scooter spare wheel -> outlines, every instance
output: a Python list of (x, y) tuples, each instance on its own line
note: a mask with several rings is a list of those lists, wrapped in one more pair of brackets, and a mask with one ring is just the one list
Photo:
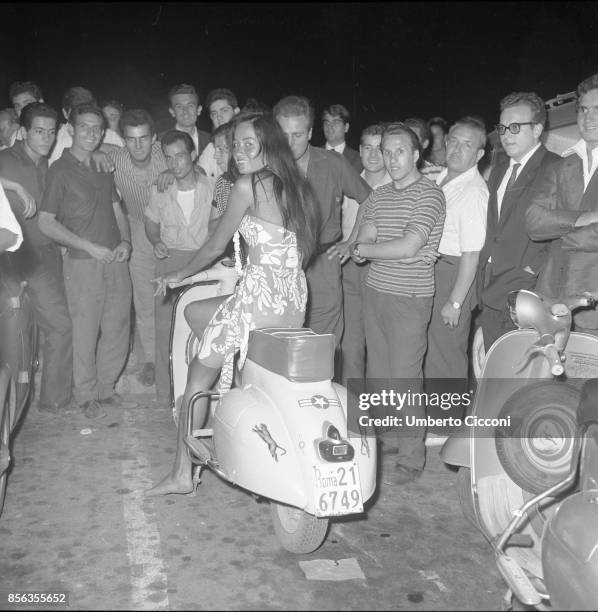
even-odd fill
[(561, 480), (569, 473), (573, 445), (576, 428), (576, 412), (580, 397), (580, 390), (569, 384), (552, 380), (536, 382), (517, 390), (505, 403), (499, 414), (499, 418), (510, 418), (510, 426), (496, 428), (495, 437), (496, 451), (505, 472), (520, 488), (537, 495)]
[(298, 554), (306, 554), (314, 551), (324, 542), (329, 524), (329, 519), (316, 517), (297, 508), (271, 501), (270, 506), (274, 530), (281, 545), (290, 552)]

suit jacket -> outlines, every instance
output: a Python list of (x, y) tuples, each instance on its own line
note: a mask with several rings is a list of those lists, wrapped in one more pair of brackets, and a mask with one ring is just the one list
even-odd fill
[[(533, 240), (553, 239), (547, 261), (538, 281), (537, 290), (555, 298), (560, 298), (577, 294), (586, 291), (598, 291), (598, 222), (584, 227), (575, 228), (575, 222), (583, 211), (598, 211), (598, 173), (594, 173), (584, 193), (583, 167), (581, 159), (576, 153), (560, 160), (546, 172), (526, 214), (526, 227)], [(594, 329), (598, 329), (598, 313), (595, 309), (577, 311), (574, 315), (574, 321), (577, 326)]]
[[(485, 243), (480, 254), (476, 287), (479, 306), (501, 310), (507, 306), (507, 296), (510, 291), (521, 289), (533, 289), (547, 258), (549, 242), (532, 242), (525, 229), (525, 214), (540, 178), (546, 168), (560, 158), (541, 145), (528, 161), (519, 174), (513, 186), (505, 192), (499, 218), (497, 200), (497, 191), (505, 175), (509, 170), (509, 160), (499, 163), (492, 171), (488, 180), (489, 194)], [(528, 266), (534, 273), (526, 271)], [(487, 262), (491, 257), (491, 265)]]
[(351, 148), (346, 144), (343, 152), (343, 156), (347, 158), (347, 159), (356, 170), (359, 174), (363, 171), (363, 167), (360, 156), (359, 152)]

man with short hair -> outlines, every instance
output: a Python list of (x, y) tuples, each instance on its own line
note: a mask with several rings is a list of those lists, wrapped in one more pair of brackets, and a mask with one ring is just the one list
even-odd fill
[[(367, 349), (367, 376), (373, 379), (390, 379), (402, 389), (418, 393), (422, 385), (422, 367), (427, 344), (427, 329), (431, 315), (434, 292), (434, 270), (425, 260), (425, 255), (436, 251), (442, 234), (445, 215), (445, 200), (443, 191), (418, 171), (417, 162), (421, 154), (421, 146), (416, 134), (402, 122), (385, 126), (381, 144), (385, 167), (393, 181), (373, 191), (364, 203), (356, 240), (351, 247), (351, 255), (357, 262), (370, 260), (364, 296), (364, 314)], [(420, 476), (425, 462), (424, 427), (410, 425), (398, 433), (399, 446), (394, 472), (383, 478), (388, 484), (404, 484)], [(417, 403), (403, 410), (403, 419), (408, 414), (416, 418), (425, 418), (425, 407)]]
[[(26, 290), (32, 306), (35, 319), (44, 335), (41, 384), (38, 411), (48, 414), (56, 414), (69, 408), (72, 397), (72, 327), (65, 294), (62, 267), (62, 257), (58, 246), (39, 229), (37, 217), (25, 215), (21, 201), (15, 192), (7, 191), (7, 197), (23, 231), (24, 242), (18, 252), (10, 256), (11, 267), (20, 279), (27, 282)], [(21, 114), (23, 138), (10, 148), (0, 152), (0, 175), (22, 185), (35, 199), (38, 204), (42, 201), (48, 167), (47, 159), (55, 137), (57, 114), (53, 108), (40, 102), (35, 102), (25, 106)]]
[(8, 108), (6, 109), (0, 110), (0, 150), (3, 150), (7, 148), (12, 147), (17, 139), (19, 128), (19, 120), (16, 111), (12, 108)]
[[(231, 90), (221, 88), (210, 91), (206, 100), (206, 106), (208, 109), (210, 118), (215, 129), (231, 121), (234, 116), (240, 112), (236, 96)], [(214, 144), (211, 140), (199, 156), (197, 163), (205, 172), (208, 177), (217, 178), (223, 173), (216, 162)]]
[(357, 172), (362, 172), (363, 168), (359, 153), (351, 148), (346, 144), (345, 139), (350, 127), (350, 115), (346, 107), (340, 104), (334, 104), (324, 109), (322, 116), (322, 124), (324, 135), (326, 140), (325, 147), (326, 150), (333, 150), (345, 156)]
[[(196, 153), (199, 157), (210, 141), (210, 135), (206, 132), (197, 128), (196, 122), (202, 111), (202, 107), (199, 103), (199, 96), (195, 88), (191, 85), (183, 83), (174, 86), (170, 91), (168, 96), (169, 102), (169, 113), (176, 120), (173, 129), (184, 132), (189, 134), (194, 144)], [(161, 133), (159, 140), (163, 137)]]
[[(415, 117), (417, 118), (409, 118), (404, 121), (404, 124), (415, 132), (421, 144), (423, 155), (425, 155), (430, 145), (431, 137), (427, 122), (421, 118)], [(436, 181), (437, 177), (443, 171), (444, 167), (428, 160), (422, 156), (418, 163), (418, 167), (421, 174), (433, 181)]]
[[(341, 344), (342, 368), (342, 380), (345, 387), (349, 378), (363, 379), (365, 373), (366, 343), (363, 316), (363, 293), (368, 270), (368, 263), (357, 264), (350, 259), (343, 264), (342, 271), (343, 309), (345, 326)], [(384, 129), (381, 124), (367, 126), (362, 132), (359, 152), (363, 169), (361, 176), (373, 190), (392, 181), (385, 167), (380, 145)], [(351, 198), (344, 198), (342, 214), (342, 241), (348, 240), (355, 222), (359, 205)]]
[[(91, 91), (81, 86), (75, 86), (68, 89), (63, 96), (62, 107), (62, 113), (66, 123), (62, 124), (57, 133), (55, 145), (49, 159), (49, 164), (52, 165), (56, 160), (60, 159), (64, 150), (72, 146), (72, 138), (69, 126), (69, 119), (70, 113), (75, 106), (85, 103), (89, 104), (96, 105), (95, 99)], [(109, 128), (103, 129), (103, 138), (97, 146), (110, 145), (104, 148), (106, 152), (110, 150), (110, 146), (120, 147), (125, 146), (122, 138), (115, 132)]]
[[(150, 204), (145, 210), (145, 229), (157, 261), (155, 267), (155, 278), (180, 269), (190, 261), (207, 239), (213, 192), (213, 181), (202, 174), (195, 164), (196, 154), (193, 141), (187, 132), (172, 130), (163, 135), (161, 144), (168, 169), (175, 177), (175, 181), (163, 192), (159, 192), (156, 186), (151, 186)], [(167, 296), (155, 295), (155, 372), (156, 394), (159, 402), (166, 404), (170, 401), (169, 344), (173, 306), (176, 297), (175, 292), (170, 292)]]
[[(540, 273), (537, 290), (555, 298), (562, 298), (588, 291), (595, 291), (598, 287), (598, 174), (595, 170), (598, 166), (598, 72), (583, 81), (577, 86), (577, 122), (581, 138), (576, 144), (563, 153), (564, 157), (547, 169), (538, 188), (533, 194), (526, 215), (526, 227), (532, 240), (553, 240), (545, 268)], [(598, 311), (594, 309), (583, 309), (575, 312), (573, 316), (574, 330), (598, 336)]]
[(334, 333), (336, 347), (340, 345), (343, 329), (341, 269), (338, 255), (330, 258), (326, 252), (341, 238), (341, 211), (343, 196), (349, 196), (361, 204), (372, 190), (358, 174), (345, 157), (310, 145), (314, 115), (314, 110), (306, 97), (288, 96), (279, 101), (273, 109), (273, 114), (287, 137), (294, 157), (299, 168), (313, 189), (319, 206), (320, 218), (320, 244), (315, 258), (306, 271), (309, 293), (309, 301), (305, 324), (318, 333)]
[(475, 304), (474, 280), (477, 271), (480, 251), (484, 244), (487, 214), (488, 188), (478, 169), (477, 164), (484, 154), (486, 142), (486, 130), (484, 124), (472, 117), (464, 117), (451, 126), (446, 142), (446, 156), (447, 168), (441, 172), (436, 181), (444, 192), (446, 203), (446, 214), (442, 236), (438, 249), (440, 257), (435, 266), (435, 290), (432, 313), (428, 333), (428, 346), (424, 368), (425, 379), (451, 378), (466, 381), (468, 373), (467, 351), (472, 309)]
[(152, 245), (145, 234), (145, 212), (150, 200), (151, 185), (155, 183), (160, 173), (166, 170), (166, 163), (160, 144), (156, 140), (155, 127), (152, 117), (143, 109), (131, 109), (124, 112), (120, 121), (120, 127), (126, 146), (109, 154), (115, 166), (114, 179), (116, 188), (124, 203), (131, 234), (132, 251), (129, 263), (129, 269), (132, 283), (137, 333), (135, 337), (136, 353), (140, 355), (140, 361), (143, 365), (137, 379), (145, 386), (153, 386), (155, 377), (155, 332), (153, 287), (151, 281), (155, 276), (155, 259)]
[(102, 111), (93, 104), (83, 103), (73, 108), (69, 116), (69, 129), (73, 144), (50, 169), (40, 211), (39, 225), (42, 232), (57, 242), (68, 247), (63, 265), (66, 293), (73, 326), (73, 370), (75, 398), (88, 418), (100, 418), (105, 415), (104, 406), (124, 406), (122, 399), (115, 391), (115, 385), (125, 363), (129, 347), (129, 331), (131, 300), (131, 285), (127, 261), (131, 253), (130, 233), (126, 216), (122, 211), (111, 174), (98, 172), (90, 160), (103, 135), (105, 120)]
[(507, 300), (509, 292), (520, 289), (533, 289), (547, 259), (548, 243), (533, 243), (525, 230), (526, 212), (537, 188), (537, 180), (549, 165), (560, 158), (544, 147), (540, 140), (546, 119), (546, 112), (543, 100), (533, 92), (513, 92), (500, 101), (500, 122), (496, 127), (502, 145), (509, 160), (498, 164), (493, 168), (488, 181), (489, 194), (485, 243), (480, 255), (476, 286), (478, 302), (480, 309), (479, 324), (483, 332), (484, 343), (486, 352), (500, 336), (515, 328), (510, 316)]
[(22, 109), (27, 105), (34, 102), (43, 102), (43, 95), (39, 86), (35, 83), (31, 81), (26, 81), (22, 82), (16, 81), (9, 86), (9, 98), (18, 117), (20, 117)]

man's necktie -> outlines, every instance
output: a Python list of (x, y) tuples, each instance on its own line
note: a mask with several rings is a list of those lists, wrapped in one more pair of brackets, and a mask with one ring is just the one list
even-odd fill
[(517, 163), (513, 165), (512, 171), (507, 184), (505, 192), (511, 189), (517, 178), (518, 169), (519, 169), (521, 165), (520, 163)]

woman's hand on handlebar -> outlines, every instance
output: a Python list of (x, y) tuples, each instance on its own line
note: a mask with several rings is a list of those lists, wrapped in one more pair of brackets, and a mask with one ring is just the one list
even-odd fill
[(167, 288), (170, 283), (179, 283), (184, 277), (178, 272), (171, 272), (163, 276), (154, 279), (150, 282), (156, 283), (156, 288), (154, 296), (161, 295), (166, 295)]

